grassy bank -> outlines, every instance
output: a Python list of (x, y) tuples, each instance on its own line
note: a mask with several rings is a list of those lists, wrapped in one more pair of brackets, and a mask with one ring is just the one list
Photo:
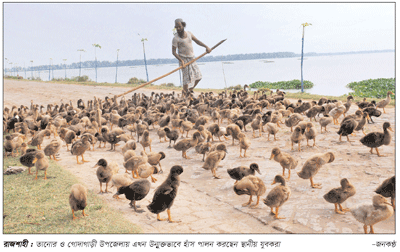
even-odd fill
[[(133, 88), (139, 85), (137, 84), (110, 83), (81, 82), (67, 81), (38, 81), (41, 82), (51, 83), (66, 84), (71, 84), (89, 86), (97, 86), (118, 87)], [(287, 92), (285, 97), (292, 99), (319, 100), (322, 96), (323, 95), (317, 95), (306, 93), (297, 92), (295, 93), (291, 93)], [(182, 87), (178, 87), (176, 86), (172, 87), (168, 86), (163, 86), (151, 84), (143, 87), (147, 89), (162, 90), (167, 90), (179, 92), (182, 90)], [(197, 88), (193, 90), (196, 92), (210, 92), (218, 93), (223, 91), (223, 89), (205, 89)], [(343, 95), (341, 96), (323, 96), (329, 99), (334, 99), (342, 101), (347, 101), (347, 95)], [(355, 102), (362, 101), (364, 97), (360, 97), (353, 95)], [(381, 99), (373, 98), (367, 98), (367, 101), (371, 101), (374, 100), (378, 102)], [(388, 106), (395, 106), (395, 101), (393, 98)], [(21, 79), (23, 80), (19, 79), (15, 81), (30, 81), (32, 80)], [(249, 91), (250, 95), (254, 93), (253, 91)], [(38, 82), (37, 80), (32, 82)]]
[[(44, 180), (44, 172), (39, 170), (38, 180), (33, 180), (36, 175), (28, 175), (26, 171), (16, 175), (3, 175), (3, 203), (4, 215), (8, 215), (4, 218), (3, 234), (52, 234), (61, 233), (65, 234), (72, 233), (137, 233), (141, 232), (140, 228), (127, 220), (117, 211), (108, 206), (106, 202), (94, 192), (88, 190), (88, 204), (85, 211), (89, 216), (83, 218), (80, 210), (74, 214), (80, 219), (73, 221), (71, 209), (69, 205), (69, 199), (70, 189), (73, 184), (81, 182), (72, 174), (60, 166), (51, 159), (47, 174), (47, 180)], [(10, 166), (20, 166), (19, 157), (12, 158), (11, 156), (3, 159), (3, 172)], [(34, 166), (31, 170), (35, 171)]]

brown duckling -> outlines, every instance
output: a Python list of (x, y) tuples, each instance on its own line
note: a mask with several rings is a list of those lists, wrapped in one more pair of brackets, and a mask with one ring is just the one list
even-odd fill
[(13, 140), (12, 136), (10, 135), (5, 136), (6, 140), (4, 144), (4, 149), (7, 155), (8, 152), (10, 152), (12, 157), (14, 157), (14, 151), (17, 151), (18, 154), (18, 152), (16, 148), (16, 144)]
[(102, 183), (106, 183), (106, 186), (105, 193), (108, 193), (108, 184), (110, 181), (113, 175), (113, 173), (111, 169), (108, 165), (107, 161), (104, 159), (99, 159), (95, 166), (92, 168), (98, 167), (96, 173), (98, 179), (100, 184), (100, 192), (98, 193), (104, 193), (102, 189)]
[[(286, 182), (283, 176), (279, 175), (276, 175), (272, 184), (272, 185), (276, 183), (280, 183), (282, 184), (276, 186), (269, 192), (267, 196), (264, 200), (264, 204), (265, 204), (271, 208), (271, 214), (274, 214), (276, 219), (285, 219), (285, 217), (281, 217), (278, 215), (279, 209), (289, 198), (291, 194), (291, 191)], [(275, 208), (275, 213), (273, 210), (274, 206)]]
[(253, 121), (252, 120), (251, 125), (253, 132), (253, 137), (255, 137), (255, 130), (259, 130), (259, 136), (261, 137), (262, 120), (262, 118), (261, 114), (257, 114)]
[(146, 129), (143, 133), (142, 139), (140, 140), (140, 144), (142, 145), (144, 152), (146, 147), (149, 147), (151, 153), (151, 143), (152, 141), (149, 135), (149, 131), (147, 130)]
[(301, 140), (305, 139), (304, 138), (304, 135), (300, 132), (302, 132), (302, 130), (300, 126), (296, 126), (293, 133), (292, 132), (291, 139), (291, 146), (293, 151), (293, 145), (294, 143), (298, 143), (298, 150), (300, 153), (301, 149), (300, 144), (301, 144)]
[[(85, 160), (84, 159), (83, 154), (84, 154), (86, 150), (90, 148), (90, 144), (87, 136), (81, 136), (83, 137), (79, 140), (74, 142), (71, 147), (71, 153), (72, 155), (76, 155), (77, 164), (82, 164), (85, 162), (90, 162)], [(78, 160), (78, 156), (81, 156), (82, 158), (82, 162), (79, 162)]]
[(38, 149), (41, 150), (41, 145), (43, 142), (45, 136), (49, 136), (51, 135), (51, 131), (47, 129), (46, 129), (39, 132), (33, 136), (30, 142), (27, 143), (33, 146), (37, 146)]
[(378, 195), (373, 196), (372, 201), (373, 199), (373, 205), (363, 205), (359, 207), (352, 209), (351, 212), (355, 219), (363, 224), (364, 224), (364, 231), (367, 235), (367, 229), (370, 225), (370, 233), (374, 233), (373, 226), (374, 225), (379, 222), (387, 219), (393, 215), (394, 211), (392, 206), (383, 196), (378, 194)]
[(52, 155), (54, 157), (52, 158), (56, 161), (58, 161), (61, 159), (56, 159), (55, 154), (57, 154), (61, 147), (61, 143), (57, 140), (52, 140), (44, 149), (44, 151), (45, 155), (50, 157), (50, 160)]
[(338, 118), (345, 113), (346, 109), (346, 107), (340, 102), (338, 102), (337, 107), (332, 109), (329, 113), (329, 115), (331, 115), (333, 119), (333, 123), (336, 125), (339, 125)]
[(291, 169), (295, 169), (296, 168), (298, 164), (298, 160), (295, 160), (290, 154), (282, 152), (281, 151), (278, 147), (272, 148), (270, 160), (273, 159), (277, 162), (282, 166), (283, 172), (282, 176), (285, 176), (285, 169), (288, 169), (288, 173), (289, 173), (287, 180), (288, 179), (289, 181), (291, 173)]
[[(165, 142), (167, 141), (166, 137), (166, 133), (164, 129), (166, 128), (164, 127), (160, 127), (157, 131), (157, 135), (159, 136), (160, 142), (161, 143), (165, 141)], [(162, 138), (164, 138), (164, 141), (161, 141)]]
[(124, 166), (126, 170), (128, 170), (132, 171), (132, 174), (133, 178), (138, 178), (137, 170), (139, 166), (139, 165), (147, 163), (148, 159), (147, 154), (143, 151), (141, 151), (141, 156), (133, 156), (123, 163), (123, 167)]
[(285, 120), (285, 124), (286, 126), (291, 128), (291, 132), (293, 132), (293, 127), (297, 125), (299, 122), (304, 120), (304, 118), (301, 114), (297, 113), (293, 113), (295, 114), (290, 115), (288, 119)]
[(312, 189), (313, 188), (321, 189), (320, 183), (316, 184), (313, 183), (313, 177), (317, 174), (319, 170), (324, 164), (333, 162), (335, 158), (334, 154), (331, 152), (325, 152), (327, 153), (323, 153), (314, 155), (307, 159), (303, 166), (301, 171), (297, 173), (300, 178), (306, 179), (310, 179)]
[(179, 131), (175, 129), (176, 130), (170, 131), (172, 130), (168, 127), (165, 127), (164, 130), (166, 132), (166, 136), (170, 139), (169, 143), (169, 147), (171, 147), (171, 141), (174, 141), (174, 145), (176, 141), (179, 137)]
[(36, 171), (36, 175), (35, 180), (39, 179), (38, 178), (38, 171), (40, 170), (44, 170), (45, 174), (44, 178), (46, 181), (47, 177), (47, 169), (49, 165), (49, 161), (48, 160), (42, 151), (39, 151), (35, 153), (35, 157), (33, 161), (32, 160), (32, 164), (35, 164)]
[(137, 173), (140, 178), (144, 178), (145, 179), (149, 177), (151, 177), (151, 181), (154, 183), (158, 180), (156, 179), (151, 175), (156, 174), (159, 172), (155, 166), (148, 164), (150, 163), (146, 163), (138, 166)]
[(235, 184), (239, 181), (244, 177), (250, 175), (255, 175), (255, 171), (257, 171), (261, 176), (261, 173), (258, 164), (254, 163), (250, 164), (250, 167), (242, 166), (230, 169), (227, 169), (227, 172), (231, 178), (235, 180)]
[(21, 156), (25, 155), (28, 147), (27, 143), (24, 142), (21, 144), (20, 151)]
[[(341, 204), (350, 197), (354, 196), (356, 192), (356, 191), (355, 187), (349, 182), (347, 178), (344, 178), (340, 181), (341, 187), (335, 188), (331, 190), (323, 196), (326, 201), (335, 205), (335, 212), (341, 214), (345, 214), (343, 213), (347, 212), (351, 210), (347, 208), (343, 208)], [(340, 211), (338, 208), (339, 205)]]
[[(117, 189), (117, 190), (122, 186), (128, 186), (134, 182), (133, 178), (128, 174), (124, 173), (125, 174), (114, 174), (111, 179), (111, 184), (112, 182), (111, 189), (114, 185)], [(113, 197), (118, 199), (120, 198), (116, 195), (113, 196)]]
[(164, 152), (152, 152), (148, 154), (148, 160), (147, 162), (151, 165), (156, 166), (154, 165), (158, 165), (160, 166), (160, 170), (159, 173), (163, 173), (160, 161), (164, 159), (166, 156)]
[(307, 146), (309, 146), (308, 142), (309, 140), (313, 140), (314, 142), (312, 147), (313, 147), (317, 144), (315, 144), (317, 132), (317, 130), (314, 126), (312, 122), (308, 122), (306, 128), (305, 135), (307, 142)]
[(72, 144), (75, 140), (76, 136), (76, 133), (73, 131), (66, 128), (62, 128), (59, 135), (62, 140), (66, 143), (67, 151), (70, 151), (68, 147), (68, 144)]
[(267, 123), (266, 125), (266, 129), (268, 133), (268, 140), (269, 142), (269, 138), (271, 134), (274, 136), (274, 141), (278, 140), (276, 139), (276, 135), (279, 130), (279, 129), (276, 125), (275, 123)]
[(212, 173), (214, 178), (218, 179), (221, 178), (216, 175), (216, 170), (220, 161), (224, 159), (226, 156), (227, 151), (226, 147), (227, 146), (223, 144), (219, 144), (216, 150), (209, 153), (206, 158), (205, 162), (202, 167), (203, 168), (207, 170), (211, 170)]
[(168, 218), (168, 222), (180, 222), (172, 220), (170, 210), (177, 195), (179, 184), (180, 186), (180, 180), (179, 175), (183, 173), (183, 169), (182, 166), (176, 165), (170, 169), (170, 172), (167, 178), (155, 191), (152, 202), (147, 206), (148, 210), (153, 213), (157, 214), (157, 220), (161, 221), (165, 220), (160, 217), (160, 213), (167, 210)]
[(74, 213), (77, 211), (82, 210), (82, 213), (83, 217), (87, 216), (89, 215), (84, 212), (84, 210), (87, 205), (87, 190), (83, 185), (79, 184), (74, 184), (71, 188), (71, 192), (69, 198), (69, 202), (72, 212), (73, 220), (77, 219), (79, 217), (76, 217)]
[(384, 197), (390, 197), (393, 208), (395, 209), (395, 176), (392, 177), (387, 179), (383, 181), (381, 185), (375, 190), (376, 193), (381, 195)]
[(238, 136), (241, 132), (241, 131), (238, 125), (234, 124), (231, 124), (226, 127), (226, 132), (228, 136), (232, 136), (232, 145), (234, 145), (234, 139), (239, 140)]
[(328, 113), (327, 115), (324, 115), (319, 121), (319, 122), (321, 126), (321, 133), (323, 132), (322, 130), (323, 126), (325, 128), (325, 132), (327, 132), (327, 128), (326, 130), (327, 125), (328, 125), (333, 122), (333, 120), (332, 115), (331, 117)]
[(201, 139), (199, 139), (199, 142), (203, 142), (207, 140), (208, 143), (213, 137), (210, 131), (207, 130), (204, 125), (200, 125), (197, 129), (198, 131), (201, 135)]
[(204, 163), (205, 154), (210, 151), (211, 145), (211, 143), (207, 142), (203, 142), (205, 143), (198, 143), (195, 148), (196, 152), (200, 154), (203, 154), (203, 158), (202, 160)]
[(387, 93), (387, 97), (386, 99), (381, 101), (376, 104), (377, 109), (378, 108), (382, 108), (384, 113), (386, 113), (385, 111), (385, 107), (390, 103), (391, 99), (390, 95), (394, 95), (395, 94), (391, 92), (393, 91), (388, 91)]
[(182, 137), (183, 139), (183, 134), (186, 130), (186, 137), (188, 137), (189, 130), (190, 131), (193, 127), (193, 123), (189, 121), (188, 122), (185, 118), (185, 120), (182, 120), (179, 124), (180, 128), (181, 126), (182, 132)]
[(253, 175), (249, 175), (244, 177), (240, 180), (234, 185), (234, 190), (237, 195), (249, 195), (250, 197), (248, 202), (241, 205), (243, 206), (247, 206), (251, 204), (252, 200), (252, 195), (257, 196), (257, 201), (255, 205), (251, 206), (251, 208), (255, 208), (258, 206), (260, 197), (266, 192), (266, 188), (265, 185), (261, 179)]
[(324, 112), (324, 107), (319, 105), (315, 105), (306, 112), (306, 116), (311, 119), (310, 120), (311, 122), (313, 117), (316, 122), (316, 116), (323, 112)]
[(214, 123), (212, 124), (207, 127), (207, 132), (208, 130), (211, 134), (212, 143), (213, 142), (214, 142), (213, 138), (215, 134), (217, 136), (220, 142), (221, 142), (220, 135), (219, 136), (220, 129), (219, 125), (216, 123)]
[(355, 131), (360, 131), (360, 129), (365, 136), (367, 134), (364, 131), (364, 127), (367, 121), (368, 120), (370, 119), (369, 114), (367, 112), (363, 112), (363, 116), (362, 117), (360, 121), (359, 119), (357, 126), (354, 130)]
[(133, 208), (134, 208), (135, 212), (139, 212), (137, 213), (143, 212), (143, 210), (139, 211), (138, 210), (136, 205), (136, 201), (139, 201), (146, 197), (149, 192), (151, 187), (150, 182), (146, 179), (141, 179), (139, 180), (134, 182), (127, 186), (121, 186), (118, 190), (114, 197), (118, 197), (118, 195), (125, 194), (125, 196), (128, 200), (132, 201), (128, 204)]
[(122, 150), (122, 153), (124, 153), (129, 150), (136, 150), (136, 142), (134, 140), (130, 140), (126, 142), (124, 146), (123, 146), (121, 150)]
[[(239, 141), (240, 156), (238, 157), (247, 157), (246, 154), (248, 148), (250, 147), (251, 143), (250, 141), (244, 133), (241, 133), (238, 135)], [(244, 151), (244, 156), (241, 155), (242, 148)]]
[(196, 146), (198, 142), (200, 137), (200, 133), (199, 132), (195, 132), (193, 135), (192, 139), (185, 139), (181, 140), (173, 146), (174, 149), (178, 151), (182, 151), (182, 157), (187, 159), (191, 159), (186, 155), (186, 151), (192, 147)]
[(388, 130), (393, 131), (391, 127), (389, 122), (384, 122), (383, 127), (384, 133), (378, 132), (373, 132), (369, 133), (365, 136), (360, 139), (360, 142), (364, 145), (372, 149), (370, 151), (371, 155), (374, 147), (379, 157), (386, 155), (380, 155), (378, 148), (379, 147), (383, 145), (389, 145), (391, 141), (391, 135)]
[(274, 111), (273, 113), (272, 111), (271, 118), (271, 123), (276, 123), (278, 127), (280, 127), (279, 123), (283, 123), (281, 121), (283, 117), (281, 113), (278, 112), (280, 111)]

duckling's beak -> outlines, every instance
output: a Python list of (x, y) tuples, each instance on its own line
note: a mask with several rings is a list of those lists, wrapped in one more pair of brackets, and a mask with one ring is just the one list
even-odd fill
[(394, 132), (394, 130), (390, 127), (387, 129), (391, 131)]
[(36, 163), (38, 159), (37, 160), (36, 156), (32, 162), (32, 164), (35, 164)]
[(97, 162), (92, 168), (94, 168), (98, 167), (98, 166)]
[(271, 185), (274, 185), (276, 183), (275, 178), (273, 182)]
[(269, 160), (272, 160), (273, 159), (275, 155), (273, 154), (271, 154), (271, 156)]
[(260, 171), (261, 170), (257, 170), (257, 172), (261, 175), (262, 175)]
[(369, 115), (368, 113), (367, 118), (369, 120), (371, 120)]

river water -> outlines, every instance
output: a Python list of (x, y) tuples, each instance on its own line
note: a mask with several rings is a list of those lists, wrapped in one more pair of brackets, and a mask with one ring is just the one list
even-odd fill
[[(379, 78), (394, 78), (395, 74), (395, 52), (386, 52), (384, 53), (375, 53), (323, 56), (305, 57), (303, 65), (303, 78), (314, 83), (314, 88), (304, 91), (311, 94), (341, 96), (351, 91), (344, 86), (351, 82)], [(267, 81), (271, 82), (292, 80), (301, 78), (300, 58), (277, 58), (275, 59), (249, 60), (225, 62), (204, 62), (199, 63), (203, 78), (197, 87), (202, 88), (223, 88), (227, 86), (250, 84), (257, 81)], [(130, 78), (135, 77), (146, 80), (146, 71), (144, 66), (137, 66), (133, 67), (118, 67), (117, 81), (120, 83), (127, 83)], [(166, 64), (162, 65), (147, 65), (149, 80), (154, 79), (167, 73), (178, 67), (178, 64)], [(103, 82), (114, 83), (116, 78), (116, 67), (97, 68), (97, 82)], [(157, 85), (164, 83), (173, 83), (177, 86), (180, 85), (179, 71), (156, 82)], [(26, 74), (29, 78), (32, 73), (34, 77), (40, 76), (42, 80), (49, 81), (49, 71), (33, 72), (28, 71)], [(95, 69), (81, 68), (81, 75), (87, 75), (92, 81), (96, 80)], [(53, 78), (53, 72), (55, 78), (65, 78), (65, 70), (53, 70), (50, 77)], [(68, 78), (75, 76), (79, 76), (79, 69), (67, 69), (66, 74)], [(18, 73), (25, 77), (23, 72)]]

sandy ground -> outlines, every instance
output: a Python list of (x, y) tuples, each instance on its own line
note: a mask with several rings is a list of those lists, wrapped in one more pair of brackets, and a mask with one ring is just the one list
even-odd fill
[[(395, 175), (395, 138), (393, 133), (391, 145), (378, 148), (382, 154), (386, 154), (387, 158), (369, 154), (369, 149), (360, 143), (361, 132), (349, 137), (355, 142), (339, 142), (338, 127), (332, 124), (327, 127), (329, 132), (317, 135), (317, 147), (307, 147), (304, 140), (302, 144), (302, 152), (291, 151), (289, 128), (283, 125), (277, 136), (278, 141), (267, 141), (265, 132), (261, 137), (253, 138), (249, 128), (246, 134), (252, 142), (246, 158), (239, 158), (239, 149), (237, 142), (233, 147), (230, 139), (226, 141), (228, 152), (226, 159), (221, 162), (217, 173), (222, 179), (213, 179), (211, 173), (202, 168), (202, 155), (197, 154), (194, 149), (190, 149), (186, 154), (193, 159), (187, 160), (182, 158), (180, 152), (168, 147), (168, 143), (160, 143), (156, 134), (157, 129), (149, 128), (152, 141), (152, 151), (165, 151), (167, 157), (161, 161), (165, 173), (155, 175), (158, 181), (152, 184), (149, 195), (138, 203), (145, 212), (135, 213), (128, 205), (129, 201), (125, 199), (118, 200), (111, 198), (116, 190), (112, 188), (112, 193), (100, 195), (107, 203), (133, 223), (138, 224), (145, 233), (363, 233), (362, 224), (356, 221), (350, 213), (343, 215), (334, 213), (334, 205), (326, 202), (322, 196), (330, 190), (340, 186), (340, 179), (347, 178), (356, 187), (357, 193), (342, 205), (351, 208), (361, 204), (371, 204), (374, 191), (383, 180)], [(295, 171), (300, 171), (306, 159), (317, 153), (334, 152), (336, 157), (335, 161), (322, 167), (314, 179), (314, 183), (322, 183), (322, 189), (314, 189), (310, 187), (310, 181), (301, 179), (294, 171), (288, 184), (292, 192), (290, 199), (280, 208), (279, 214), (287, 219), (277, 220), (270, 214), (270, 208), (262, 203), (255, 209), (240, 206), (249, 200), (248, 196), (237, 196), (233, 190), (233, 181), (226, 172), (226, 169), (255, 162), (259, 164), (262, 175), (257, 174), (265, 183), (268, 191), (262, 196), (262, 200), (275, 185), (271, 185), (275, 174), (282, 174), (282, 169), (278, 163), (269, 159), (272, 148), (277, 146), (298, 159), (299, 163)], [(125, 88), (96, 87), (4, 80), (4, 106), (19, 105), (23, 104), (29, 106), (31, 100), (38, 104), (58, 103), (71, 101), (74, 106), (79, 98), (87, 101), (95, 96), (100, 97), (117, 95), (129, 90)], [(63, 146), (60, 152), (60, 164), (76, 176), (93, 192), (99, 192), (99, 183), (95, 174), (97, 169), (92, 168), (99, 158), (104, 158), (109, 162), (116, 161), (121, 168), (119, 173), (123, 173), (123, 157), (121, 151), (122, 144), (116, 147), (116, 152), (108, 151), (110, 144), (101, 150), (96, 143), (95, 151), (86, 151), (84, 157), (91, 162), (77, 166), (75, 157)], [(184, 169), (177, 197), (171, 211), (173, 220), (181, 220), (181, 223), (169, 223), (156, 221), (156, 215), (149, 212), (146, 207), (153, 197), (154, 189), (164, 181), (171, 167), (179, 163)], [(381, 131), (383, 122), (388, 121), (395, 130), (395, 108), (387, 108), (387, 113), (378, 118), (374, 118), (375, 124), (366, 125), (366, 132)], [(387, 220), (374, 225), (375, 233), (395, 233), (394, 215)], [(141, 89), (141, 92), (148, 94), (155, 90)], [(349, 113), (354, 113), (357, 109), (353, 104)], [(139, 145), (136, 151), (138, 155), (143, 148)], [(52, 139), (46, 139), (43, 148)], [(319, 124), (314, 122), (319, 132)], [(162, 217), (166, 218), (166, 213), (161, 213)], [(51, 169), (47, 172), (51, 177)], [(131, 98), (131, 94), (125, 97)]]

